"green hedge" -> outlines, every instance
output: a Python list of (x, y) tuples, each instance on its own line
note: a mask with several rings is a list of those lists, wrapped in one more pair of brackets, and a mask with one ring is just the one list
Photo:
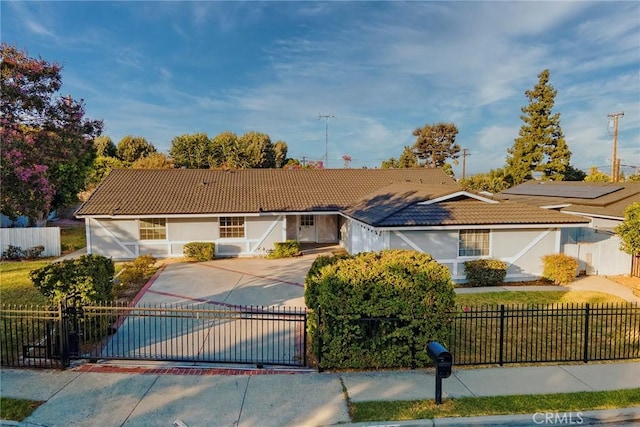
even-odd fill
[(495, 286), (503, 283), (507, 273), (507, 264), (501, 261), (493, 259), (480, 259), (464, 262), (464, 268), (468, 284), (475, 287), (486, 286)]
[(115, 270), (112, 260), (101, 255), (82, 255), (80, 258), (53, 263), (39, 269), (30, 272), (30, 277), (36, 288), (54, 304), (69, 301), (77, 303), (87, 303), (113, 300), (113, 278)]
[(280, 258), (295, 257), (300, 255), (300, 243), (296, 241), (292, 240), (288, 240), (284, 242), (276, 242), (274, 245), (274, 251), (269, 254), (269, 258)]
[(200, 262), (209, 261), (215, 259), (215, 243), (211, 242), (191, 242), (184, 245), (183, 251), (186, 257)]
[(575, 280), (579, 264), (576, 259), (564, 254), (552, 254), (550, 255), (546, 255), (542, 257), (544, 267), (543, 268), (543, 277), (551, 281), (557, 285), (562, 285), (567, 284)]
[[(329, 257), (319, 258), (306, 277), (305, 303), (311, 308), (321, 307), (321, 320), (318, 326), (317, 316), (311, 316), (315, 320), (308, 323), (315, 352), (322, 351), (320, 368), (353, 368), (357, 369), (374, 368), (411, 367), (414, 355), (417, 366), (427, 366), (431, 364), (426, 352), (427, 343), (432, 340), (446, 341), (446, 330), (454, 304), (455, 296), (448, 269), (434, 260), (430, 255), (414, 251), (388, 250), (376, 253), (364, 253), (353, 256)], [(387, 320), (373, 324), (362, 320), (369, 318), (383, 318)]]
[(156, 259), (150, 254), (138, 256), (133, 262), (127, 263), (123, 266), (123, 269), (117, 278), (123, 283), (127, 283), (127, 284), (140, 282), (148, 275), (149, 275), (156, 261)]

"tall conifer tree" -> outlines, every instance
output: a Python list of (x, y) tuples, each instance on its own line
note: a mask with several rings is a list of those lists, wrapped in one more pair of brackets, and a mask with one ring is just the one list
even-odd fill
[(521, 118), (524, 123), (519, 132), (519, 137), (515, 139), (514, 144), (508, 151), (506, 168), (512, 184), (517, 185), (533, 177), (532, 172), (541, 172), (543, 179), (559, 181), (564, 179), (564, 175), (569, 165), (571, 153), (568, 148), (560, 125), (560, 114), (552, 112), (557, 92), (549, 82), (549, 69), (541, 72), (538, 76), (539, 80), (533, 89), (524, 92), (530, 103), (521, 109), (522, 113)]

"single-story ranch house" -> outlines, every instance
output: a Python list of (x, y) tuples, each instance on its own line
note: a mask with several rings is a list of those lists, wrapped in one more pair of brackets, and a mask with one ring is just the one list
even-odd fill
[(640, 182), (621, 182), (617, 183), (529, 181), (497, 194), (495, 198), (502, 200), (508, 200), (579, 216), (590, 220), (589, 226), (573, 229), (565, 240), (564, 252), (580, 260), (580, 270), (588, 274), (603, 275), (633, 274), (640, 275), (640, 257), (634, 257), (619, 250), (620, 240), (613, 230), (624, 220), (625, 209), (634, 202), (640, 202)]
[(454, 180), (440, 169), (417, 168), (413, 169), (350, 169), (294, 170), (270, 169), (226, 170), (173, 169), (157, 170), (125, 169), (112, 171), (76, 213), (77, 218), (85, 218), (88, 253), (99, 254), (118, 259), (129, 259), (149, 253), (157, 257), (181, 257), (185, 243), (197, 241), (216, 242), (216, 256), (258, 256), (274, 248), (274, 243), (287, 240), (339, 244), (351, 253), (388, 249), (413, 249), (429, 253), (437, 260), (450, 268), (454, 280), (464, 281), (463, 261), (481, 258), (495, 258), (509, 263), (507, 280), (521, 280), (541, 276), (543, 255), (562, 252), (567, 229), (587, 226), (589, 219), (514, 202), (494, 200), (463, 191)]

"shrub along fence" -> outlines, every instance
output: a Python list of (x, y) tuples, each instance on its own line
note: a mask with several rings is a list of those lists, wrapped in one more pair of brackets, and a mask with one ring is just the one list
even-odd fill
[[(640, 306), (636, 303), (611, 304), (506, 305), (466, 307), (457, 309), (452, 315), (448, 328), (448, 338), (443, 343), (453, 355), (455, 365), (467, 365), (560, 362), (616, 360), (640, 358)], [(421, 354), (426, 351), (414, 336), (398, 336), (394, 327), (406, 324), (406, 320), (386, 317), (354, 319), (341, 327), (351, 329), (358, 336), (368, 336), (367, 345), (362, 347), (361, 360), (376, 359), (372, 354), (389, 352), (394, 346), (403, 346), (410, 357), (410, 363), (400, 363), (404, 367), (421, 366)], [(323, 342), (316, 342), (316, 361), (320, 369), (336, 368), (322, 354), (328, 350)], [(320, 330), (331, 326), (332, 318), (320, 314), (318, 321)]]

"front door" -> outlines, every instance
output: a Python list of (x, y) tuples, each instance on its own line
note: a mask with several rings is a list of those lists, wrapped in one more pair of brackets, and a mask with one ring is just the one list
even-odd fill
[(305, 242), (315, 242), (316, 238), (315, 219), (313, 215), (302, 215), (298, 217), (299, 222), (298, 227), (298, 241)]

